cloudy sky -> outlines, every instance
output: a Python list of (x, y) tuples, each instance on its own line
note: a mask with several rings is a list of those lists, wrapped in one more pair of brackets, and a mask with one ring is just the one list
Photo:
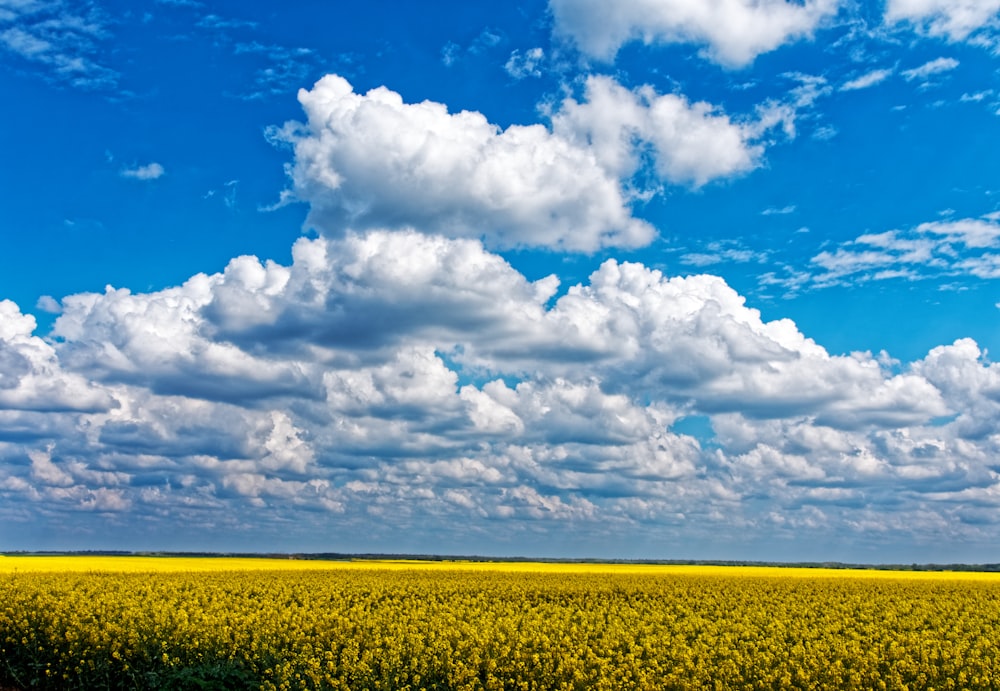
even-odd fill
[(904, 562), (1000, 562), (1000, 363), (1000, 177), (1000, 0), (526, 0), (508, 3), (257, 3), (190, 0), (0, 0), (0, 549), (434, 552), (443, 554)]

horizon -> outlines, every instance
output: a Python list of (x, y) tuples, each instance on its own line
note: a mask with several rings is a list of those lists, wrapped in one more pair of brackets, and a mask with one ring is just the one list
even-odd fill
[(14, 551), (0, 551), (0, 557), (119, 557), (156, 558), (186, 560), (193, 559), (238, 560), (255, 559), (266, 560), (380, 562), (446, 563), (519, 564), (578, 564), (609, 565), (774, 567), (781, 568), (831, 570), (921, 571), (972, 572), (991, 573), (1000, 572), (1000, 563), (974, 563), (958, 562), (946, 563), (928, 562), (896, 563), (825, 561), (792, 561), (662, 558), (652, 558), (542, 557), (446, 554), (308, 552), (224, 552), (202, 551), (136, 551), (114, 550), (37, 551), (18, 550)]
[(21, 551), (488, 554), (540, 559), (664, 560), (871, 564), (993, 564), (1000, 558), (1000, 372), (990, 353), (1000, 352), (1000, 156), (1000, 57), (1000, 5), (994, 0), (947, 1), (735, 0), (708, 8), (698, 0), (624, 1), (607, 7), (584, 0), (533, 0), (497, 7), (441, 2), (434, 10), (384, 1), (346, 8), (311, 2), (280, 9), (228, 1), (0, 0), (0, 86), (12, 106), (0, 113), (0, 185), (0, 548)]

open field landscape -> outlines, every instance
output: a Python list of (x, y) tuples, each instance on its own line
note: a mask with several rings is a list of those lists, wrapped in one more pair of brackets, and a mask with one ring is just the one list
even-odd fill
[(280, 2), (214, 0), (0, 0), (0, 691), (375, 690), (381, 691), (1000, 690), (1000, 8), (1000, 0), (595, 0)]
[(987, 689), (1000, 687), (1000, 574), (614, 564), (433, 562), (341, 562), (113, 557), (0, 557), (0, 639), (3, 661), (0, 678), (7, 687), (49, 689), (701, 689), (835, 688), (840, 689)]

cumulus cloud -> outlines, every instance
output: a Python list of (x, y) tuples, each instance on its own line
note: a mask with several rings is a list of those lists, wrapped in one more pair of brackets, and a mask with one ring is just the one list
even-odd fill
[(97, 380), (135, 384), (149, 387), (157, 393), (182, 395), (229, 401), (252, 400), (294, 392), (304, 395), (318, 395), (316, 385), (295, 363), (276, 362), (258, 357), (229, 343), (212, 341), (202, 336), (199, 309), (211, 299), (212, 284), (222, 278), (197, 275), (181, 286), (156, 293), (135, 295), (126, 289), (108, 288), (104, 294), (77, 294), (64, 298), (62, 314), (57, 319), (52, 333), (59, 340), (62, 360)]
[[(666, 279), (659, 273), (637, 264), (618, 264), (610, 260), (591, 276), (590, 286), (573, 287), (553, 308), (554, 315), (592, 342), (606, 343), (612, 364), (607, 371), (604, 388), (647, 392), (685, 403), (697, 411), (715, 413), (739, 410), (756, 417), (784, 417), (798, 412), (829, 420), (829, 424), (851, 427), (866, 418), (871, 424), (882, 424), (895, 414), (917, 424), (945, 411), (938, 396), (917, 378), (889, 378), (871, 357), (832, 356), (798, 331), (790, 320), (761, 322), (759, 311), (746, 307), (744, 298), (715, 276), (699, 276)], [(848, 414), (860, 406), (864, 413)]]
[(382, 87), (357, 95), (345, 79), (331, 74), (298, 95), (309, 119), (305, 125), (288, 124), (279, 136), (294, 145), (296, 160), (291, 172), (296, 197), (310, 203), (309, 224), (335, 236), (347, 228), (414, 226), (452, 236), (485, 237), (498, 246), (545, 246), (576, 251), (590, 251), (609, 246), (642, 246), (654, 237), (650, 224), (632, 217), (621, 183), (599, 165), (589, 150), (572, 144), (540, 125), (512, 126), (503, 131), (477, 112), (449, 113), (445, 105), (428, 101), (407, 105), (399, 94)]
[(49, 295), (41, 295), (36, 303), (36, 307), (41, 310), (53, 314), (58, 314), (61, 310), (61, 306), (56, 299)]
[(77, 374), (64, 370), (52, 346), (33, 334), (36, 324), (34, 317), (22, 314), (16, 304), (3, 299), (0, 303), (0, 410), (69, 411), (93, 411), (106, 409), (116, 404), (114, 398), (105, 390)]
[(499, 350), (511, 342), (531, 343), (533, 324), (542, 320), (543, 306), (559, 286), (554, 275), (531, 283), (499, 256), (486, 251), (480, 242), (466, 239), (451, 240), (410, 231), (372, 231), (361, 235), (351, 234), (340, 240), (299, 240), (293, 248), (293, 266), (286, 267), (248, 257), (234, 260), (222, 276), (210, 278), (201, 313), (208, 320), (207, 327), (225, 341), (263, 350), (294, 351), (320, 345), (327, 349), (325, 357), (350, 364), (381, 357), (386, 351), (418, 336), (449, 347), (474, 335)]
[[(792, 408), (847, 421), (838, 407), (848, 381), (855, 380), (860, 394), (845, 405), (871, 404), (882, 374), (876, 362), (829, 356), (787, 322), (766, 322), (720, 279), (708, 276), (669, 279), (640, 265), (608, 261), (583, 285), (573, 286), (550, 307), (546, 306), (558, 286), (554, 276), (532, 283), (475, 240), (448, 240), (412, 232), (371, 232), (338, 240), (299, 240), (290, 268), (245, 257), (233, 261), (223, 274), (193, 279), (181, 288), (140, 297), (118, 291), (67, 297), (53, 333), (63, 340), (64, 359), (106, 382), (141, 383), (157, 391), (231, 400), (289, 395), (335, 401), (341, 413), (373, 414), (382, 408), (399, 417), (434, 408), (444, 414), (456, 406), (457, 377), (436, 353), (448, 356), (460, 372), (569, 377), (580, 367), (601, 378), (605, 390), (642, 392), (712, 411), (743, 407), (768, 417)], [(917, 398), (902, 384), (877, 405), (920, 419), (940, 413), (934, 394), (917, 388)], [(518, 427), (514, 418), (487, 404), (481, 415)], [(436, 382), (430, 390), (401, 378), (400, 370), (421, 381)], [(464, 395), (476, 405), (489, 403), (470, 391)], [(811, 381), (809, 388), (796, 385), (800, 378)], [(310, 387), (322, 379), (324, 393)], [(83, 343), (82, 333), (100, 335)]]
[(933, 348), (926, 358), (914, 365), (914, 369), (937, 387), (954, 410), (960, 411), (959, 417), (952, 424), (963, 432), (964, 436), (976, 438), (988, 438), (995, 442), (999, 440), (992, 422), (1000, 411), (1000, 365), (989, 361), (986, 355), (972, 339), (957, 339), (953, 344)]
[(981, 28), (995, 22), (1000, 8), (1000, 0), (889, 0), (886, 6), (885, 18), (887, 23), (909, 22), (919, 30), (933, 36), (945, 36), (953, 41), (960, 41), (965, 39), (971, 34)]
[[(914, 380), (886, 377), (875, 360), (830, 356), (787, 321), (767, 322), (718, 277), (668, 278), (639, 264), (606, 261), (590, 278), (547, 306), (558, 284), (553, 277), (532, 283), (476, 241), (381, 231), (334, 240), (299, 240), (290, 268), (244, 256), (233, 261), (223, 274), (195, 277), (180, 287), (141, 296), (122, 291), (67, 296), (53, 330), (63, 361), (105, 384), (140, 385), (162, 395), (183, 395), (243, 405), (274, 396), (326, 401), (342, 413), (408, 418), (432, 410), (459, 413), (457, 377), (504, 372), (521, 378), (554, 377), (571, 380), (579, 368), (598, 378), (605, 392), (641, 394), (710, 412), (740, 409), (763, 417), (782, 416), (793, 410), (829, 417), (835, 424), (856, 425), (844, 409), (862, 406), (864, 417), (878, 424), (880, 409), (916, 421), (942, 413), (937, 397)], [(485, 420), (500, 417), (517, 428), (518, 422), (495, 407), (480, 408)], [(477, 405), (488, 402), (470, 391), (464, 396)]]
[(587, 78), (582, 99), (566, 98), (551, 114), (551, 130), (540, 124), (500, 129), (475, 112), (450, 113), (442, 103), (407, 104), (400, 95), (382, 87), (360, 95), (343, 78), (330, 74), (299, 96), (308, 116), (307, 124), (289, 123), (272, 135), (294, 146), (290, 196), (310, 204), (308, 224), (335, 238), (349, 229), (412, 228), (447, 236), (483, 239), (491, 246), (501, 248), (533, 246), (590, 253), (606, 247), (645, 246), (656, 236), (652, 225), (633, 216), (631, 204), (656, 194), (664, 183), (697, 186), (744, 174), (760, 166), (771, 131), (778, 127), (793, 136), (794, 107), (766, 103), (751, 117), (734, 118), (705, 102), (691, 102), (677, 94), (658, 94), (649, 86), (629, 90), (605, 75)]
[[(31, 523), (44, 505), (49, 525), (79, 525), (82, 512), (105, 516), (140, 511), (148, 535), (163, 535), (193, 521), (233, 535), (252, 527), (254, 540), (270, 534), (320, 548), (315, 531), (363, 531), (367, 546), (389, 544), (396, 530), (468, 549), (483, 539), (514, 539), (536, 531), (574, 534), (584, 525), (618, 536), (648, 530), (660, 536), (673, 522), (720, 526), (767, 535), (773, 523), (754, 508), (765, 497), (776, 522), (809, 524), (821, 513), (846, 531), (880, 492), (919, 494), (930, 508), (996, 482), (991, 459), (1000, 443), (990, 426), (1000, 412), (996, 369), (972, 340), (958, 341), (907, 367), (870, 354), (831, 355), (788, 320), (767, 321), (720, 277), (671, 277), (638, 263), (606, 261), (586, 280), (558, 295), (555, 276), (532, 282), (476, 240), (405, 231), (372, 231), (297, 241), (290, 266), (239, 256), (220, 274), (196, 276), (174, 288), (143, 294), (120, 289), (66, 296), (49, 341), (33, 337), (34, 322), (8, 301), (0, 305), (0, 518)], [(976, 223), (942, 223), (921, 232), (956, 243), (992, 247), (998, 235)], [(711, 432), (693, 437), (677, 420), (704, 415)]]
[(729, 0), (707, 3), (696, 0), (665, 0), (658, 2), (635, 0), (607, 3), (591, 0), (550, 0), (557, 34), (571, 39), (585, 54), (604, 61), (612, 60), (620, 47), (629, 41), (640, 40), (646, 43), (691, 43), (703, 46), (703, 55), (728, 67), (742, 67), (753, 61), (755, 57), (791, 41), (810, 37), (823, 20), (836, 14), (840, 3), (836, 0), (811, 0), (801, 3), (772, 0), (753, 2), (749, 0)]
[(759, 165), (765, 148), (759, 141), (760, 127), (748, 122), (736, 122), (706, 102), (691, 103), (683, 96), (672, 94), (658, 94), (650, 87), (628, 90), (609, 77), (593, 75), (587, 79), (583, 103), (568, 98), (553, 117), (554, 132), (581, 146), (588, 143), (602, 167), (621, 177), (631, 177), (643, 163), (641, 158), (647, 146), (651, 148), (656, 174), (669, 182), (702, 185), (711, 180), (746, 173)]

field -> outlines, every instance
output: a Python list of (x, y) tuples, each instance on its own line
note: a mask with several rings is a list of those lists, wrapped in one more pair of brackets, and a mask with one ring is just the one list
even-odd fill
[(51, 689), (751, 689), (1000, 689), (1000, 577), (990, 574), (628, 565), (432, 562), (349, 562), (81, 557), (0, 557), (0, 687)]

